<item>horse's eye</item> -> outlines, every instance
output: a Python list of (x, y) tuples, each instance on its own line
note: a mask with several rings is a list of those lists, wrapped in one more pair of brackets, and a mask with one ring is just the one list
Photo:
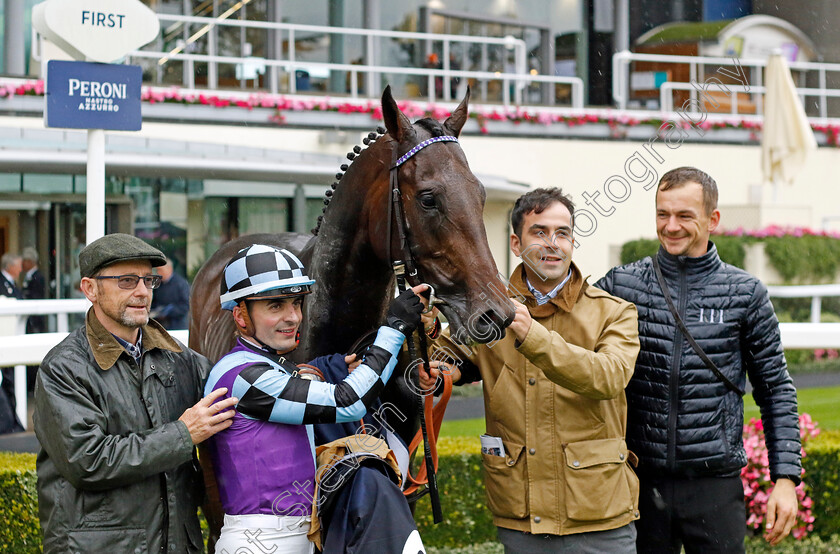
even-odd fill
[(421, 206), (426, 209), (433, 209), (437, 207), (437, 203), (433, 194), (422, 194), (419, 198)]

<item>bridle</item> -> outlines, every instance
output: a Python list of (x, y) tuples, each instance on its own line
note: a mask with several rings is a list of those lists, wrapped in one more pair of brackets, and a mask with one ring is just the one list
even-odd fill
[[(398, 293), (408, 288), (409, 283), (419, 284), (423, 282), (411, 251), (411, 247), (408, 241), (409, 226), (402, 203), (398, 175), (399, 167), (425, 148), (438, 142), (459, 142), (456, 136), (444, 135), (427, 139), (417, 144), (402, 156), (397, 157), (398, 142), (392, 152), (392, 164), (390, 168), (390, 199), (388, 203), (387, 218), (388, 222), (387, 245), (388, 258), (392, 265), (396, 279)], [(434, 523), (439, 523), (443, 520), (435, 471), (428, 431), (426, 403), (431, 403), (431, 396), (418, 395), (419, 407), (422, 415), (420, 419), (422, 436), (424, 444), (424, 457)], [(430, 368), (426, 335), (421, 328), (417, 332), (420, 343), (420, 352), (425, 368)], [(401, 259), (395, 259), (391, 250), (392, 242), (392, 225), (395, 221), (397, 229)], [(412, 361), (417, 359), (413, 337), (407, 337), (407, 341), (409, 357)], [(429, 284), (431, 293), (429, 301), (430, 310), (434, 301), (434, 290)]]
[(401, 255), (409, 281), (418, 284), (422, 282), (408, 242), (408, 235), (409, 225), (405, 215), (401, 200), (398, 176), (399, 167), (425, 148), (433, 144), (441, 142), (453, 142), (458, 143), (457, 137), (449, 135), (444, 135), (427, 139), (417, 144), (402, 156), (398, 158), (397, 144), (392, 153), (392, 164), (390, 168), (390, 200), (388, 204), (388, 222), (387, 245), (388, 258), (395, 267), (400, 260), (394, 258), (391, 251), (392, 239), (392, 225), (395, 220), (398, 234)]

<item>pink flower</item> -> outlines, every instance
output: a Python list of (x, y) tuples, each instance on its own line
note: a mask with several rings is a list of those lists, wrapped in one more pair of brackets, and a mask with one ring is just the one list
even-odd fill
[[(768, 454), (764, 440), (763, 426), (760, 420), (753, 418), (744, 425), (744, 446), (748, 460), (747, 465), (740, 471), (748, 514), (747, 523), (749, 528), (758, 529), (762, 526), (766, 513), (766, 504), (773, 486), (770, 480)], [(800, 483), (796, 490), (799, 506), (796, 523), (792, 533), (797, 540), (806, 536), (813, 528), (814, 515), (812, 514), (813, 500), (807, 496), (804, 484)], [(807, 413), (802, 413), (799, 418), (801, 442), (803, 446), (802, 454), (805, 455), (804, 446), (808, 440), (820, 433), (817, 425)], [(777, 232), (774, 228), (768, 232)]]

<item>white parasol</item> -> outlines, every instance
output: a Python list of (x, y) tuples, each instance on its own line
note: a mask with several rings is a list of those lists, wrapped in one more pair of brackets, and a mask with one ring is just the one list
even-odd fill
[(765, 181), (773, 184), (774, 200), (776, 199), (777, 185), (781, 182), (790, 184), (803, 165), (809, 152), (817, 148), (817, 143), (800, 98), (797, 93), (788, 65), (779, 52), (774, 52), (768, 59), (766, 70), (766, 93), (765, 97), (763, 130), (761, 142), (762, 156), (762, 168)]

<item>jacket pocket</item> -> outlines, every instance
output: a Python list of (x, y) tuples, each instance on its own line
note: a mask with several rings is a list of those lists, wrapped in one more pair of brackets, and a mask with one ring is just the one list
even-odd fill
[(525, 518), (528, 514), (528, 494), (527, 465), (522, 455), (525, 449), (524, 445), (503, 441), (506, 452), (504, 456), (495, 456), (482, 453), (482, 457), (485, 471), (485, 481), (489, 507), (494, 516), (506, 518)]
[(107, 528), (90, 528), (73, 530), (68, 532), (68, 547), (71, 554), (107, 553), (140, 554), (147, 552), (146, 530), (142, 528), (109, 527)]
[(624, 439), (602, 439), (571, 443), (564, 446), (565, 457), (564, 472), (566, 513), (569, 518), (578, 521), (595, 521), (613, 518), (623, 513), (635, 511), (639, 488), (638, 479), (628, 464), (629, 452)]

